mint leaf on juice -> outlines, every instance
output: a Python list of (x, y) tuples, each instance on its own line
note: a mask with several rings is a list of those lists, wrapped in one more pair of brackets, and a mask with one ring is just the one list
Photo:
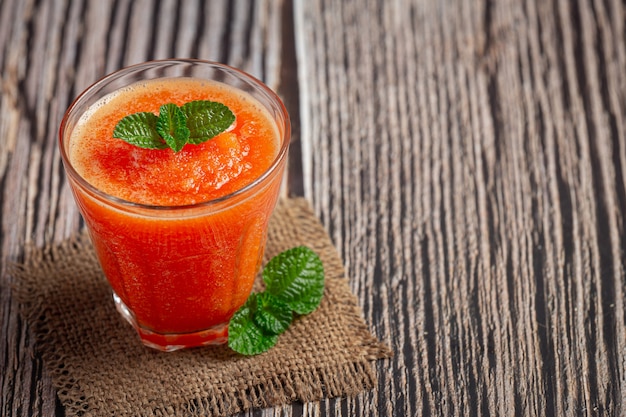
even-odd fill
[(314, 251), (304, 246), (299, 246), (281, 253), (269, 261), (262, 274), (267, 289), (261, 293), (252, 293), (245, 304), (234, 314), (229, 324), (228, 344), (231, 349), (243, 355), (255, 355), (267, 351), (277, 343), (278, 336), (284, 332), (292, 322), (294, 313), (301, 315), (312, 313), (320, 304), (324, 288), (324, 270), (321, 260)]
[(235, 117), (228, 107), (221, 103), (201, 100), (197, 100), (184, 104), (181, 108), (187, 119), (187, 126), (190, 131), (189, 143), (198, 144), (206, 141), (214, 137), (229, 128), (235, 120)]
[(266, 285), (266, 291), (285, 302), (298, 314), (308, 314), (315, 310), (319, 304), (323, 294), (324, 286), (324, 272), (322, 263), (318, 256), (310, 249), (304, 245), (287, 250), (270, 260), (263, 271), (263, 279)]
[(180, 107), (172, 103), (165, 104), (160, 107), (159, 116), (149, 112), (143, 112), (135, 113), (125, 117), (119, 121), (114, 130), (113, 137), (123, 140), (138, 147), (150, 149), (165, 149), (169, 148), (178, 153), (186, 144), (198, 144), (208, 141), (223, 132), (231, 126), (235, 120), (235, 116), (229, 108), (221, 103), (204, 100), (197, 100), (185, 104)]
[(233, 350), (244, 355), (256, 355), (265, 352), (275, 345), (278, 339), (278, 335), (268, 333), (254, 321), (254, 316), (257, 312), (257, 293), (252, 293), (244, 305), (234, 314), (229, 323), (228, 334), (228, 345)]
[(177, 105), (172, 103), (168, 103), (160, 107), (160, 113), (156, 125), (157, 133), (162, 137), (169, 147), (176, 152), (180, 151), (187, 142), (190, 132), (186, 125), (187, 120), (185, 115)]
[(125, 117), (119, 121), (114, 130), (113, 137), (121, 139), (131, 144), (142, 148), (153, 149), (166, 149), (168, 146), (159, 135), (156, 130), (157, 116), (149, 112), (140, 112)]

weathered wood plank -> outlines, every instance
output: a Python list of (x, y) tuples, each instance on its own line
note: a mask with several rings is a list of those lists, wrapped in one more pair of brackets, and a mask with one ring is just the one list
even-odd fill
[(377, 334), (390, 342), (398, 354), (390, 369), (381, 369), (379, 413), (385, 415), (516, 415), (621, 414), (624, 395), (624, 259), (625, 167), (624, 8), (619, 2), (584, 1), (522, 2), (349, 2), (319, 1), (298, 3), (302, 38), (300, 59), (305, 190), (344, 256), (355, 289)]

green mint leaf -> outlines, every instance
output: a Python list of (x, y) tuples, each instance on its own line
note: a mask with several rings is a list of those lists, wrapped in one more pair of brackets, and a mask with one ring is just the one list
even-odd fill
[(264, 329), (257, 324), (254, 317), (258, 311), (258, 294), (252, 293), (244, 305), (234, 314), (229, 323), (228, 334), (228, 346), (233, 350), (244, 355), (256, 355), (264, 352), (268, 350), (276, 344), (278, 337), (277, 335), (268, 334)]
[(151, 149), (163, 149), (170, 148), (177, 152), (181, 150), (187, 143), (200, 144), (214, 137), (223, 132), (231, 126), (235, 120), (235, 116), (229, 108), (221, 103), (204, 100), (197, 100), (184, 104), (181, 108), (172, 103), (165, 104), (160, 107), (159, 117), (149, 112), (140, 112), (124, 117), (115, 127), (113, 136), (139, 147)]
[(168, 146), (176, 152), (181, 150), (187, 142), (190, 134), (190, 132), (186, 125), (186, 116), (176, 104), (170, 103), (160, 106), (160, 113), (156, 123), (156, 129), (159, 135), (164, 139)]
[(156, 128), (157, 122), (157, 118), (152, 112), (140, 112), (125, 117), (119, 121), (114, 130), (113, 137), (123, 140), (138, 147), (150, 149), (166, 149), (168, 146), (159, 135)]
[(315, 252), (303, 245), (283, 252), (271, 259), (266, 266), (262, 273), (266, 286), (266, 291), (261, 293), (252, 293), (246, 302), (232, 317), (229, 324), (228, 344), (231, 349), (243, 355), (255, 355), (267, 351), (277, 343), (278, 336), (287, 330), (293, 319), (293, 312), (300, 314), (308, 314), (312, 312), (319, 306), (324, 291), (324, 271), (322, 262)]
[(300, 315), (312, 313), (319, 305), (324, 292), (324, 271), (322, 262), (315, 252), (304, 246), (299, 246), (281, 253), (270, 260), (264, 269), (262, 274), (266, 287), (266, 291), (288, 304), (293, 311)]
[(221, 103), (204, 100), (197, 100), (184, 104), (181, 108), (187, 119), (186, 125), (190, 131), (188, 142), (194, 144), (202, 143), (218, 135), (230, 127), (235, 120), (235, 116), (229, 108)]
[(293, 314), (291, 308), (285, 303), (271, 294), (265, 292), (256, 295), (257, 309), (253, 316), (254, 321), (265, 333), (273, 335), (279, 335), (286, 331), (293, 319)]

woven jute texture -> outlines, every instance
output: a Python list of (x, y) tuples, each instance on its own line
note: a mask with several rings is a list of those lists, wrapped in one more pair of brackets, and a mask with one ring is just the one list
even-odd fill
[(142, 345), (132, 329), (116, 312), (108, 285), (99, 267), (87, 235), (82, 235), (55, 246), (27, 251), (24, 264), (14, 267), (17, 298), (36, 338), (36, 345), (51, 376), (67, 415), (102, 416), (158, 416), (191, 415), (227, 416), (250, 408), (275, 406), (297, 401), (307, 402), (328, 397), (351, 396), (375, 386), (376, 378), (373, 361), (390, 356), (390, 350), (370, 333), (345, 277), (342, 262), (325, 231), (304, 199), (286, 199), (279, 202), (270, 225), (265, 260), (290, 247), (305, 244), (317, 252), (324, 265), (326, 277), (325, 293), (320, 308), (310, 315), (298, 318), (287, 332), (280, 336), (278, 344), (267, 353), (253, 357), (244, 357), (234, 353), (225, 346), (198, 348), (170, 353), (157, 352)]

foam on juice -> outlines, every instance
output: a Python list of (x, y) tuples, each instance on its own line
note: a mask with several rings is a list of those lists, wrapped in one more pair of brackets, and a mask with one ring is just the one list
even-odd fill
[[(270, 166), (278, 154), (279, 147), (277, 126), (265, 108), (253, 98), (245, 93), (220, 83), (188, 78), (173, 78), (142, 82), (108, 95), (92, 106), (81, 118), (72, 132), (69, 145), (69, 157), (78, 173), (92, 185), (105, 193), (128, 201), (149, 205), (179, 206), (198, 203), (222, 197), (241, 189), (262, 175)], [(186, 145), (178, 154), (170, 149), (153, 150), (140, 148), (113, 137), (113, 131), (118, 121), (132, 113), (148, 111), (157, 114), (161, 105), (167, 103), (174, 103), (180, 106), (194, 100), (208, 100), (221, 102), (229, 107), (236, 117), (236, 121), (227, 131), (204, 143), (197, 145)]]

